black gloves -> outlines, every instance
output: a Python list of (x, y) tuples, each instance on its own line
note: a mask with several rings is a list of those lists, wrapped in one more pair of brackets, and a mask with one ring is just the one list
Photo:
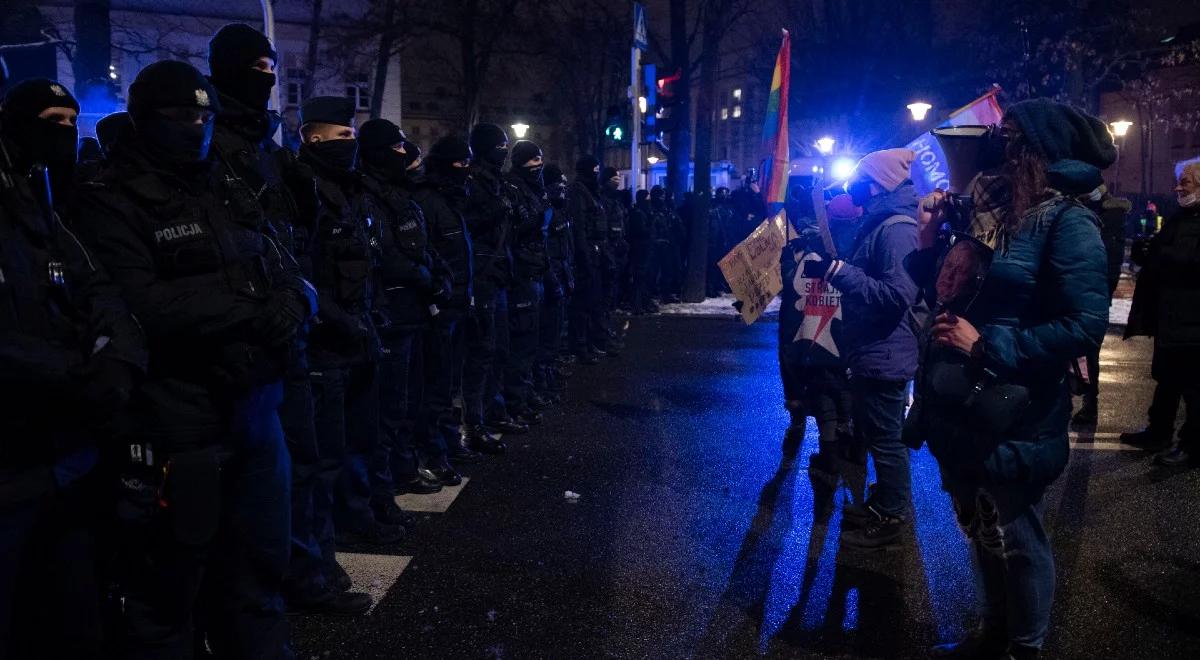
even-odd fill
[(255, 333), (269, 346), (280, 346), (289, 343), (310, 314), (309, 303), (299, 294), (291, 289), (275, 291), (255, 322)]
[(109, 357), (98, 356), (89, 363), (83, 372), (84, 383), (80, 392), (80, 397), (86, 410), (103, 418), (107, 418), (116, 410), (127, 404), (137, 382), (138, 370), (132, 365)]

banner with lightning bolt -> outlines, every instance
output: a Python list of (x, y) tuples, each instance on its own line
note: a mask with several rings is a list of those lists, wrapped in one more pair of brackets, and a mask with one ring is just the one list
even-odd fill
[(791, 283), (795, 293), (795, 309), (802, 314), (802, 320), (794, 335), (793, 342), (810, 342), (828, 352), (834, 357), (840, 357), (840, 353), (834, 333), (833, 320), (842, 321), (841, 292), (821, 277), (805, 277), (805, 264), (814, 261), (820, 261), (821, 257), (814, 253), (807, 253), (802, 257)]

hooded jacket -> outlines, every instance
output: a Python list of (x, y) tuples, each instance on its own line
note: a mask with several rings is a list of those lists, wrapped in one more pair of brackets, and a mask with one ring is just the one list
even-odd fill
[(918, 202), (912, 183), (905, 183), (894, 191), (871, 197), (864, 209), (864, 218), (849, 259), (831, 266), (829, 280), (842, 294), (843, 317), (846, 321), (843, 336), (849, 368), (854, 376), (889, 381), (907, 381), (915, 375), (918, 355), (913, 307), (918, 301), (918, 287), (909, 271), (909, 257), (916, 251), (918, 240), (916, 219)]

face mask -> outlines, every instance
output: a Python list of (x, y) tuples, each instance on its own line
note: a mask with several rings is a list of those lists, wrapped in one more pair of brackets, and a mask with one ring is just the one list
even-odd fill
[(1177, 199), (1179, 205), (1184, 208), (1191, 208), (1200, 205), (1200, 192), (1194, 192), (1178, 196)]
[(338, 139), (318, 142), (304, 143), (303, 148), (312, 154), (319, 161), (334, 169), (348, 171), (352, 169), (355, 164), (358, 146), (357, 140), (352, 139)]
[(385, 172), (394, 180), (399, 181), (407, 177), (407, 169), (410, 162), (408, 155), (399, 153), (390, 148), (386, 148), (369, 154), (363, 153), (363, 160), (368, 164)]
[(202, 124), (186, 123), (172, 120), (156, 115), (152, 115), (139, 121), (136, 126), (138, 135), (149, 148), (149, 152), (155, 159), (173, 165), (189, 165), (207, 160), (214, 125), (212, 121)]
[(846, 190), (850, 195), (853, 202), (856, 206), (864, 206), (871, 199), (871, 185), (870, 181), (864, 180), (858, 180), (847, 185)]
[(78, 129), (72, 126), (67, 126), (39, 118), (35, 118), (27, 122), (21, 122), (21, 126), (15, 126), (11, 134), (25, 156), (29, 166), (40, 163), (48, 167), (53, 175), (63, 174), (68, 175), (74, 168), (76, 160)]
[(456, 185), (465, 185), (470, 177), (470, 170), (467, 168), (454, 167), (452, 166), (447, 168), (446, 175), (447, 179), (452, 183)]
[(506, 160), (508, 153), (508, 147), (506, 143), (497, 146), (493, 149), (484, 152), (482, 160), (493, 167), (500, 168)]
[(269, 101), (272, 90), (276, 83), (277, 79), (275, 74), (248, 68), (244, 73), (229, 80), (222, 80), (223, 86), (223, 91), (255, 110), (265, 110)]
[(539, 165), (532, 167), (522, 167), (518, 169), (519, 176), (528, 183), (537, 187), (543, 187), (543, 175), (544, 165)]

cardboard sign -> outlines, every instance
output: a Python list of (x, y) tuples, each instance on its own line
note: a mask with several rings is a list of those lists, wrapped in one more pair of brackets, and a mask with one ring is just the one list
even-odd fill
[(779, 262), (781, 253), (786, 243), (786, 221), (783, 210), (776, 215), (764, 221), (745, 239), (720, 260), (718, 264), (733, 293), (742, 304), (740, 312), (744, 322), (749, 325), (758, 319), (771, 301), (779, 294), (783, 287)]

